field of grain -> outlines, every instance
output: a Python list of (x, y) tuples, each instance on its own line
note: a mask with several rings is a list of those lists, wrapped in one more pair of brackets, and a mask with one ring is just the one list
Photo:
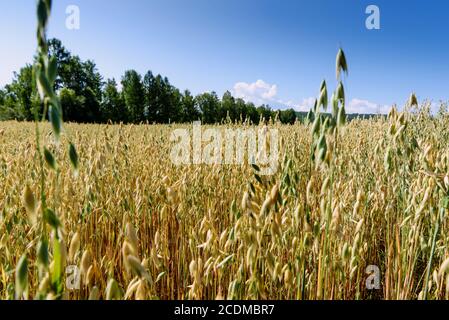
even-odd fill
[[(327, 160), (317, 164), (311, 157), (312, 125), (299, 123), (293, 126), (267, 124), (281, 133), (279, 171), (274, 176), (258, 176), (256, 168), (249, 165), (195, 165), (175, 166), (170, 160), (170, 133), (179, 126), (121, 125), (65, 125), (77, 147), (79, 158), (78, 172), (74, 172), (66, 160), (65, 149), (54, 144), (49, 124), (42, 128), (44, 144), (54, 153), (57, 166), (53, 169), (45, 163), (44, 191), (47, 206), (55, 215), (50, 217), (41, 210), (41, 178), (33, 123), (1, 122), (0, 132), (0, 298), (132, 299), (449, 299), (449, 227), (448, 222), (449, 116), (443, 113), (434, 119), (424, 112), (404, 113), (392, 112), (388, 118), (352, 121), (343, 128), (337, 137), (328, 136)], [(369, 290), (366, 283), (371, 280), (368, 266), (379, 267), (379, 289)], [(73, 270), (80, 270), (81, 284), (74, 290), (70, 285)]]

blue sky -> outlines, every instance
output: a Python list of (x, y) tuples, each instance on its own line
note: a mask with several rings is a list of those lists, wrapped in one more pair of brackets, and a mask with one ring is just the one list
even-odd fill
[[(191, 0), (55, 0), (49, 31), (49, 36), (60, 38), (68, 49), (86, 59), (94, 60), (105, 78), (114, 77), (119, 80), (124, 71), (132, 68), (144, 73), (148, 70), (167, 76), (174, 85), (183, 90), (188, 88), (195, 94), (207, 91), (215, 91), (220, 95), (229, 90), (235, 95), (257, 103), (264, 102), (274, 106), (292, 106), (299, 110), (306, 109), (317, 94), (321, 80), (326, 78), (331, 91), (335, 86), (335, 56), (340, 45), (345, 49), (349, 66), (349, 76), (345, 81), (350, 112), (374, 112), (379, 109), (385, 111), (392, 103), (403, 104), (414, 90), (420, 100), (430, 99), (434, 102), (449, 100), (449, 2), (444, 0), (367, 0)], [(10, 82), (13, 72), (31, 60), (35, 50), (35, 0), (0, 1), (0, 33), (2, 40), (0, 55), (0, 87)], [(365, 28), (366, 8), (370, 3), (380, 7), (381, 30), (369, 30)], [(68, 30), (65, 25), (67, 5), (77, 5), (80, 9), (80, 30)]]

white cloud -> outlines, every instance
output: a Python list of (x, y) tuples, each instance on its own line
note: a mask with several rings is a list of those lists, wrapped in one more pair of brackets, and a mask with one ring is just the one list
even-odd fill
[[(291, 108), (295, 109), (297, 111), (308, 112), (314, 105), (316, 97), (312, 97), (306, 98), (299, 102), (296, 102), (292, 100), (287, 100), (287, 101), (277, 98), (278, 90), (278, 86), (275, 84), (270, 84), (262, 80), (258, 80), (252, 83), (239, 82), (234, 85), (232, 92), (234, 97), (243, 99), (248, 102), (252, 102), (257, 105), (268, 104), (272, 107), (281, 107), (282, 109)], [(390, 107), (386, 105), (381, 105), (362, 99), (354, 98), (346, 105), (346, 113), (376, 114), (379, 113), (385, 114), (389, 112)]]
[(250, 101), (256, 104), (260, 104), (272, 102), (279, 102), (274, 99), (277, 95), (277, 84), (269, 84), (262, 80), (258, 80), (253, 83), (239, 82), (235, 84), (233, 89), (233, 93), (235, 97), (244, 99), (246, 101)]
[(252, 102), (258, 105), (264, 104), (268, 104), (272, 107), (292, 108), (298, 111), (309, 111), (314, 104), (315, 98), (311, 97), (312, 98), (303, 99), (303, 101), (299, 103), (296, 103), (292, 100), (285, 101), (281, 99), (277, 98), (278, 88), (277, 84), (270, 84), (262, 80), (258, 80), (252, 83), (240, 82), (236, 83), (233, 88), (233, 95), (237, 98), (241, 98), (248, 102)]
[(356, 98), (353, 98), (348, 104), (346, 108), (346, 112), (349, 113), (360, 113), (371, 114), (384, 113), (388, 113), (389, 109), (390, 108), (386, 105), (380, 105), (369, 101)]
[(294, 105), (294, 106), (297, 111), (301, 111), (306, 112), (310, 111), (310, 109), (314, 107), (315, 102), (316, 98), (312, 97), (308, 97), (310, 98), (303, 99), (301, 103)]
[[(376, 114), (379, 112), (384, 114), (389, 112), (390, 107), (385, 105), (381, 105), (362, 99), (354, 98), (347, 104), (346, 111), (349, 115), (351, 113), (370, 114)], [(308, 97), (310, 98), (303, 99), (301, 103), (296, 104), (291, 101), (285, 104), (292, 107), (298, 111), (308, 112), (314, 105), (316, 98), (314, 97)]]
[[(346, 107), (346, 111), (349, 115), (350, 113), (371, 114), (375, 114), (380, 113), (384, 114), (389, 112), (390, 107), (386, 105), (381, 105), (362, 99), (354, 98), (348, 103)], [(303, 99), (301, 103), (297, 104), (291, 103), (286, 104), (292, 106), (298, 111), (308, 112), (314, 105), (316, 99), (314, 96), (309, 98)]]

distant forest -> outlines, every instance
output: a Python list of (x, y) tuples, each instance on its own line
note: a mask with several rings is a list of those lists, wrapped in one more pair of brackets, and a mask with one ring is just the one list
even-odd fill
[[(120, 80), (120, 90), (116, 79), (109, 79), (105, 81), (92, 60), (82, 61), (80, 57), (69, 52), (58, 39), (52, 39), (48, 41), (49, 47), (49, 55), (57, 58), (58, 74), (54, 89), (58, 92), (61, 101), (64, 120), (69, 122), (92, 123), (120, 122), (127, 123), (185, 123), (200, 120), (204, 123), (218, 123), (228, 121), (242, 121), (249, 120), (256, 125), (262, 119), (268, 120), (277, 117), (281, 122), (293, 124), (299, 115), (292, 109), (277, 111), (273, 110), (267, 105), (256, 106), (241, 99), (234, 98), (228, 90), (220, 99), (215, 92), (201, 94), (194, 96), (187, 90), (182, 92), (171, 84), (167, 78), (160, 75), (154, 75), (150, 70), (143, 76), (134, 70), (127, 70)], [(34, 120), (35, 114), (34, 110), (39, 110), (39, 116), (42, 118), (43, 106), (40, 101), (32, 64), (28, 64), (19, 71), (14, 73), (13, 81), (0, 90), (0, 120), (10, 120), (29, 121)]]
[[(95, 63), (91, 60), (84, 61), (66, 49), (58, 39), (52, 39), (48, 41), (49, 55), (57, 58), (58, 74), (55, 84), (55, 89), (59, 95), (61, 102), (64, 120), (68, 122), (91, 123), (140, 123), (144, 122), (161, 124), (168, 123), (186, 123), (199, 120), (206, 124), (242, 121), (248, 120), (257, 125), (262, 120), (266, 121), (276, 118), (285, 124), (293, 124), (297, 119), (302, 120), (309, 115), (305, 112), (297, 112), (293, 109), (281, 110), (274, 110), (268, 105), (257, 106), (240, 98), (234, 98), (228, 90), (221, 98), (214, 92), (201, 94), (194, 96), (187, 90), (182, 92), (170, 83), (167, 77), (156, 75), (149, 71), (143, 76), (134, 70), (127, 70), (120, 80), (120, 90), (116, 79), (109, 79), (105, 80), (98, 70)], [(36, 85), (33, 64), (28, 64), (19, 71), (14, 73), (13, 81), (0, 90), (0, 120), (33, 121), (35, 116), (34, 110), (38, 110), (38, 116), (42, 117), (43, 108)], [(370, 117), (374, 115), (358, 115), (348, 115), (349, 120), (358, 117)]]

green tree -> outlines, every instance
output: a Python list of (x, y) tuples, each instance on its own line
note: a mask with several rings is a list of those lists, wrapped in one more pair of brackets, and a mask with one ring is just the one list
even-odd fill
[(2, 89), (0, 89), (0, 106), (3, 106), (4, 104), (5, 99), (6, 95), (6, 92)]
[(31, 65), (27, 65), (18, 72), (14, 72), (13, 82), (5, 87), (4, 102), (6, 108), (14, 110), (9, 110), (9, 113), (14, 115), (14, 118), (20, 120), (25, 120), (30, 121), (34, 119), (34, 108), (40, 106), (37, 97), (37, 92), (34, 75), (33, 68)]
[(239, 98), (235, 100), (235, 106), (236, 120), (240, 122), (246, 121), (245, 120), (248, 115), (247, 105), (246, 104), (244, 100), (240, 98)]
[(127, 112), (125, 103), (123, 97), (117, 88), (117, 84), (115, 79), (109, 79), (106, 83), (104, 90), (103, 95), (101, 106), (102, 119), (107, 122), (107, 121), (111, 121), (114, 123), (123, 122), (127, 122)]
[(157, 94), (157, 90), (155, 86), (155, 78), (152, 72), (148, 71), (144, 77), (143, 83), (144, 91), (145, 99), (144, 97), (145, 107), (145, 116), (147, 120), (151, 123), (156, 121), (157, 116), (159, 107), (158, 104)]
[(192, 95), (189, 90), (185, 90), (183, 96), (182, 94), (181, 103), (181, 122), (186, 123), (196, 121), (200, 119), (200, 113), (195, 104), (195, 99)]
[(75, 90), (67, 88), (61, 89), (59, 95), (61, 102), (63, 116), (66, 121), (70, 121), (82, 123), (96, 123), (101, 122), (102, 119), (100, 111), (100, 101), (98, 101), (94, 92), (89, 86), (84, 92), (83, 95), (76, 94)]
[(71, 53), (64, 47), (59, 39), (49, 39), (48, 44), (49, 56), (56, 57), (58, 73), (55, 82), (55, 90), (59, 90), (63, 88), (67, 83), (67, 79), (71, 79), (72, 71), (70, 67), (72, 58)]
[(59, 93), (59, 96), (62, 109), (63, 117), (66, 119), (70, 119), (70, 121), (76, 121), (80, 122), (83, 115), (85, 102), (84, 97), (77, 95), (73, 89), (66, 88), (62, 88)]
[(237, 113), (235, 100), (234, 98), (229, 91), (226, 91), (222, 97), (220, 115), (220, 120), (224, 120), (228, 118), (232, 121), (236, 120), (238, 116)]
[[(92, 87), (88, 86), (83, 93), (84, 102), (83, 109), (84, 113), (83, 113), (81, 118), (81, 122), (96, 123), (101, 122), (102, 118), (100, 110), (100, 105), (101, 101), (98, 97), (97, 92)], [(101, 90), (100, 93), (101, 95)]]
[(265, 121), (268, 121), (269, 119), (274, 117), (274, 115), (270, 107), (266, 105), (262, 105), (257, 108), (257, 111), (259, 115), (259, 118)]
[(0, 121), (3, 121), (15, 119), (20, 119), (21, 115), (17, 113), (17, 110), (15, 109), (16, 103), (12, 96), (7, 94), (6, 90), (0, 90)]
[(144, 78), (143, 85), (145, 93), (145, 102), (146, 116), (147, 120), (151, 122), (164, 123), (182, 121), (182, 96), (178, 89), (171, 85), (168, 79), (160, 75), (154, 76), (151, 71), (148, 71)]
[[(76, 96), (77, 103), (66, 105), (75, 108), (75, 110), (67, 109), (64, 117), (66, 121), (89, 122), (99, 122), (101, 119), (100, 108), (100, 104), (102, 97), (103, 80), (101, 75), (98, 71), (95, 63), (92, 60), (82, 61), (79, 56), (73, 56), (62, 44), (60, 40), (56, 39), (52, 39), (48, 41), (49, 51), (49, 55), (56, 58), (58, 70), (56, 80), (54, 86), (57, 91), (64, 88), (73, 90)], [(84, 101), (82, 105), (79, 104), (80, 101)]]
[(219, 115), (220, 103), (216, 93), (212, 92), (213, 93), (204, 93), (199, 95), (195, 98), (196, 104), (201, 113), (202, 122), (209, 124), (215, 123), (220, 121)]
[(246, 105), (247, 115), (247, 119), (252, 120), (250, 121), (254, 124), (258, 124), (260, 120), (260, 117), (257, 109), (253, 103), (247, 103)]
[(292, 109), (288, 109), (280, 112), (280, 119), (282, 123), (287, 124), (294, 124), (297, 118), (296, 112)]
[(121, 82), (123, 95), (129, 117), (129, 121), (136, 123), (138, 123), (145, 120), (145, 95), (144, 88), (142, 82), (141, 76), (134, 70), (130, 70), (125, 72)]
[[(166, 87), (168, 90), (169, 99), (168, 108), (166, 108), (166, 115), (169, 123), (170, 122), (180, 122), (181, 120), (182, 104), (181, 106), (182, 100), (182, 95), (179, 90), (179, 89), (169, 84), (167, 77), (166, 79), (165, 77)], [(167, 121), (164, 122), (167, 123)]]

